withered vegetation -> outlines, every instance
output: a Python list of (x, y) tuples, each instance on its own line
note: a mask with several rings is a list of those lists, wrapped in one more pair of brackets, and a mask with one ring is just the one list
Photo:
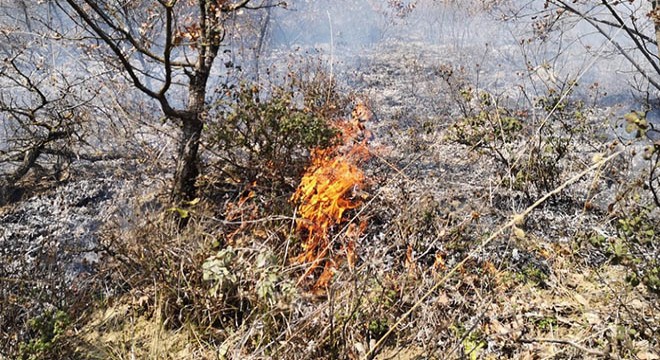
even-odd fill
[[(203, 175), (196, 180), (199, 197), (172, 205), (162, 175), (173, 162), (162, 157), (160, 149), (147, 147), (140, 158), (100, 164), (112, 168), (95, 196), (68, 202), (55, 195), (68, 185), (50, 185), (33, 193), (55, 197), (62, 209), (75, 208), (84, 216), (90, 202), (113, 209), (93, 216), (104, 217), (103, 223), (95, 223), (99, 241), (89, 249), (66, 249), (66, 260), (58, 245), (46, 243), (37, 260), (4, 249), (0, 254), (1, 267), (0, 357), (23, 359), (380, 359), (660, 359), (660, 250), (657, 233), (660, 229), (660, 147), (645, 110), (621, 114), (598, 104), (603, 95), (596, 84), (581, 84), (578, 78), (542, 82), (543, 87), (486, 88), (479, 83), (480, 70), (458, 65), (442, 47), (420, 42), (383, 41), (380, 48), (361, 53), (368, 66), (360, 75), (358, 93), (347, 89), (323, 66), (290, 64), (274, 82), (243, 79), (224, 89), (229, 95), (209, 107), (201, 144)], [(112, 179), (132, 179), (145, 190), (122, 193), (125, 204), (111, 204)], [(16, 226), (28, 210), (19, 201), (0, 209), (1, 223)], [(90, 253), (99, 256), (79, 264), (90, 269), (72, 272), (64, 262)], [(68, 180), (74, 185), (99, 175), (86, 167)], [(52, 276), (41, 279), (14, 276), (18, 267)], [(529, 79), (537, 68), (519, 76)], [(589, 89), (576, 95), (576, 86)]]

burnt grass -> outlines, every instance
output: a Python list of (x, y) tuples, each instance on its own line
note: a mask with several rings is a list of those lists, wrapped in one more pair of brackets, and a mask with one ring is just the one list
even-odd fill
[[(544, 110), (542, 101), (527, 105), (521, 98), (551, 98), (553, 93), (525, 93), (524, 87), (481, 89), (473, 70), (460, 67), (444, 50), (410, 42), (385, 44), (361, 55), (359, 72), (345, 75), (358, 97), (366, 102), (375, 116), (365, 126), (374, 134), (369, 147), (373, 157), (362, 166), (368, 177), (361, 206), (346, 213), (345, 222), (333, 228), (330, 256), (336, 264), (334, 277), (326, 289), (313, 288), (318, 271), (301, 279), (308, 265), (289, 261), (301, 252), (302, 235), (295, 231), (295, 205), (288, 201), (292, 190), (274, 191), (270, 186), (231, 183), (221, 175), (209, 174), (200, 179), (202, 201), (189, 207), (190, 222), (186, 230), (179, 230), (165, 204), (159, 170), (108, 162), (79, 172), (67, 182), (48, 186), (0, 209), (2, 308), (0, 312), (0, 352), (10, 358), (116, 358), (337, 359), (658, 358), (660, 325), (659, 282), (658, 210), (644, 181), (643, 143), (616, 133), (620, 123), (611, 107), (585, 106), (581, 98), (568, 95), (560, 112)], [(615, 150), (623, 153), (558, 192), (503, 231), (498, 231), (537, 200)], [(351, 223), (365, 225), (355, 241), (355, 264), (345, 261), (345, 227)], [(518, 125), (505, 128), (503, 118)], [(560, 153), (555, 138), (564, 139)]]

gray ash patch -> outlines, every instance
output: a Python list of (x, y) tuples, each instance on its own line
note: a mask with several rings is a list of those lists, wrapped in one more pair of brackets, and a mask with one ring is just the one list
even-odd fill
[(0, 260), (2, 264), (0, 271), (3, 277), (37, 279), (56, 268), (63, 272), (68, 283), (81, 273), (91, 271), (91, 264), (97, 260), (98, 256), (95, 252), (98, 242), (98, 231), (105, 221), (112, 215), (114, 199), (126, 182), (111, 178), (92, 178), (72, 182), (62, 185), (46, 193), (36, 195), (29, 199), (6, 207), (0, 214)]
[[(39, 189), (19, 201), (0, 208), (0, 327), (5, 331), (0, 333), (0, 353), (17, 346), (20, 342), (32, 338), (30, 320), (70, 307), (88, 307), (88, 295), (99, 283), (97, 270), (104, 259), (99, 244), (106, 227), (128, 222), (127, 218), (135, 217), (133, 211), (133, 197), (154, 189), (141, 177), (142, 171), (133, 169), (132, 177), (126, 175), (127, 160), (96, 163), (93, 168), (83, 163), (77, 164), (69, 182), (57, 184), (36, 184)], [(11, 339), (5, 336), (13, 333)]]

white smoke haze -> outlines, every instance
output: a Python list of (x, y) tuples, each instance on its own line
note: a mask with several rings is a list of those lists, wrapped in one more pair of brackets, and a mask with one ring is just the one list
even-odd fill
[[(208, 85), (219, 89), (237, 81), (241, 77), (259, 77), (269, 68), (285, 68), (295, 57), (324, 60), (328, 71), (344, 85), (359, 91), (366, 74), (374, 72), (374, 60), (380, 56), (405, 58), (420, 65), (421, 77), (433, 77), (433, 69), (445, 65), (462, 68), (478, 87), (497, 93), (506, 93), (522, 87), (534, 95), (543, 94), (550, 86), (557, 86), (579, 77), (576, 95), (589, 97), (592, 85), (597, 83), (601, 93), (608, 93), (599, 100), (601, 105), (621, 105), (624, 111), (639, 107), (635, 97), (648, 89), (643, 78), (605, 37), (584, 21), (564, 21), (552, 31), (544, 32), (543, 14), (545, 0), (467, 0), (457, 1), (423, 0), (400, 2), (401, 8), (392, 8), (391, 2), (379, 0), (290, 0), (286, 8), (278, 7), (243, 14), (236, 19), (234, 32), (227, 39), (224, 52), (215, 65), (213, 81)], [(22, 42), (44, 43), (42, 24), (36, 19), (46, 19), (61, 27), (71, 26), (70, 20), (51, 2), (44, 3), (2, 0), (0, 4), (0, 18), (4, 30)], [(32, 49), (32, 58), (24, 64), (40, 64), (40, 73), (53, 68), (63, 75), (75, 71), (78, 77), (94, 76), (94, 72), (108, 71), (106, 66), (85, 64), (90, 60), (74, 43), (52, 42), (41, 50)], [(622, 12), (643, 19), (650, 6), (648, 1), (637, 0), (618, 4)], [(139, 93), (132, 92), (117, 93), (115, 102), (135, 102), (135, 108), (146, 109)], [(180, 84), (171, 100), (174, 106), (183, 106), (185, 101), (185, 75), (176, 79)], [(633, 45), (622, 31), (609, 27), (607, 33), (626, 49)], [(7, 120), (0, 127), (0, 150), (6, 148), (5, 140), (11, 131)], [(163, 78), (162, 69), (148, 67), (143, 70), (156, 82)], [(0, 56), (5, 57), (11, 53), (12, 45), (8, 40), (0, 43)], [(645, 26), (638, 30), (652, 35), (652, 23), (642, 21)], [(3, 96), (9, 96), (9, 88), (3, 87)], [(115, 76), (119, 82), (123, 75), (118, 71)], [(252, 22), (243, 22), (248, 14)]]
[[(475, 78), (479, 77), (482, 87), (493, 90), (521, 85), (540, 92), (550, 86), (579, 78), (576, 93), (586, 96), (590, 85), (597, 83), (601, 91), (609, 94), (603, 101), (608, 104), (633, 100), (631, 87), (640, 84), (637, 74), (628, 62), (605, 37), (584, 21), (565, 21), (547, 34), (542, 27), (544, 1), (519, 0), (503, 1), (446, 1), (416, 0), (414, 10), (402, 17), (397, 17), (384, 1), (337, 1), (295, 1), (286, 9), (272, 10), (268, 31), (268, 46), (262, 56), (303, 50), (333, 63), (332, 71), (346, 71), (344, 75), (359, 72), (368, 64), (361, 62), (366, 52), (390, 51), (397, 46), (405, 48), (409, 56), (416, 56), (439, 65), (448, 63), (466, 68)], [(621, 12), (641, 17), (649, 10), (648, 1), (637, 1), (619, 6), (627, 8)], [(607, 28), (608, 34), (625, 48), (633, 47), (624, 32), (613, 28)], [(648, 27), (639, 30), (652, 35), (652, 24), (648, 21)]]
[[(658, 207), (647, 207), (645, 184), (659, 184), (643, 155), (648, 141), (609, 141), (636, 136), (623, 130), (623, 115), (659, 97), (642, 73), (660, 77), (625, 32), (607, 24), (600, 32), (582, 19), (546, 7), (547, 0), (253, 0), (251, 4), (273, 7), (238, 11), (214, 25), (227, 26), (204, 95), (195, 98), (192, 67), (202, 52), (195, 27), (201, 11), (193, 0), (95, 0), (111, 9), (114, 25), (107, 25), (122, 50), (113, 50), (77, 19), (64, 0), (0, 0), (0, 360), (7, 358), (68, 358), (67, 351), (96, 358), (273, 358), (529, 358), (539, 354), (563, 354), (567, 357), (643, 355), (641, 348), (653, 346), (653, 296), (640, 285), (642, 259), (655, 267)], [(611, 0), (627, 21), (636, 16), (642, 33), (654, 38), (648, 0)], [(332, 188), (336, 222), (320, 224), (306, 213), (310, 203), (326, 203), (324, 188)], [(333, 137), (327, 117), (348, 116), (343, 142), (327, 149), (311, 149)], [(617, 23), (596, 0), (561, 0), (606, 22)], [(165, 41), (165, 3), (176, 3), (174, 42)], [(176, 201), (176, 178), (198, 165), (188, 178), (194, 191)], [(309, 287), (320, 271), (337, 270), (327, 287)], [(132, 79), (114, 51), (124, 54), (135, 71)], [(173, 75), (167, 68), (167, 44), (172, 44)], [(133, 32), (147, 50), (125, 40)], [(297, 202), (302, 191), (321, 195)], [(199, 130), (186, 138), (185, 122)], [(660, 125), (660, 109), (647, 116)], [(614, 151), (625, 156), (600, 162)], [(566, 106), (556, 95), (570, 93)], [(340, 172), (360, 181), (344, 182)], [(372, 159), (352, 160), (368, 152)], [(647, 136), (660, 141), (659, 131)]]

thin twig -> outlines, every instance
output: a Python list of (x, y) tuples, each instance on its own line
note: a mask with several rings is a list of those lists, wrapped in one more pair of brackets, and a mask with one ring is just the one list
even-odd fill
[(588, 348), (573, 341), (560, 339), (537, 338), (531, 339), (526, 339), (518, 339), (519, 342), (524, 343), (549, 343), (558, 344), (569, 345), (578, 349), (581, 351), (591, 355), (603, 357), (610, 359), (621, 359), (618, 356), (609, 352), (601, 351), (589, 348)]

